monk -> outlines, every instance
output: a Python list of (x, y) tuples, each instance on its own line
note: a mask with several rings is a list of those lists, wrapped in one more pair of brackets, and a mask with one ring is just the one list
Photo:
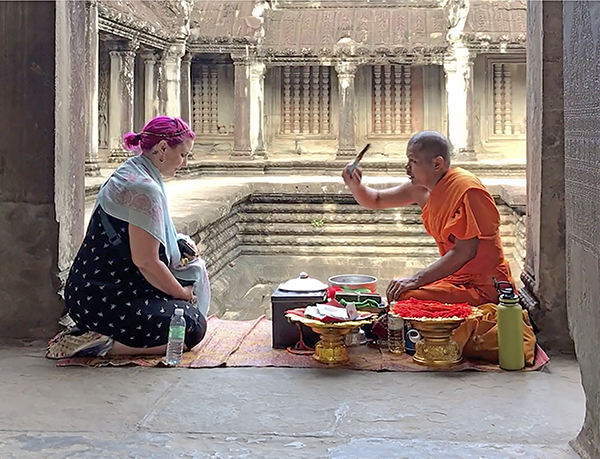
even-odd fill
[(349, 165), (343, 170), (342, 177), (359, 204), (372, 209), (383, 209), (418, 204), (422, 209), (422, 218), (425, 229), (436, 241), (441, 257), (429, 266), (410, 277), (393, 278), (386, 291), (388, 302), (412, 297), (423, 300), (434, 300), (446, 303), (468, 303), (475, 306), (487, 303), (497, 303), (498, 297), (494, 281), (503, 281), (513, 284), (508, 263), (505, 259), (499, 232), (500, 216), (493, 198), (478, 178), (468, 171), (450, 165), (449, 143), (443, 135), (434, 131), (423, 131), (413, 136), (408, 143), (406, 171), (410, 181), (395, 187), (379, 190), (362, 185), (362, 172), (357, 168), (350, 173)]

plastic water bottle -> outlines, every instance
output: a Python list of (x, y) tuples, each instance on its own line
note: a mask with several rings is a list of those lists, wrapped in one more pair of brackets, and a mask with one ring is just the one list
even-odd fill
[(180, 308), (176, 308), (170, 322), (166, 355), (166, 361), (167, 365), (177, 365), (181, 363), (184, 345), (186, 325), (184, 314), (184, 310)]
[(524, 351), (523, 324), (523, 313), (517, 296), (511, 287), (500, 291), (499, 300), (499, 304), (497, 310), (497, 329), (499, 360), (500, 367), (505, 370), (520, 370), (525, 366)]

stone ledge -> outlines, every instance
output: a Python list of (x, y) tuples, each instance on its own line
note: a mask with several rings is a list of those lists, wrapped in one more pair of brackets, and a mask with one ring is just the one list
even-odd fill
[[(319, 195), (346, 196), (351, 200), (348, 189), (339, 177), (323, 176), (302, 176), (290, 177), (268, 176), (266, 177), (248, 177), (226, 178), (207, 177), (201, 178), (186, 177), (167, 181), (165, 185), (172, 217), (179, 231), (196, 234), (208, 225), (229, 214), (235, 203), (252, 194)], [(497, 196), (510, 206), (517, 209), (524, 207), (525, 189), (525, 180), (515, 178), (489, 179), (483, 178), (482, 181), (493, 195)], [(365, 177), (364, 182), (376, 188), (384, 188), (397, 185), (408, 179), (404, 177)], [(86, 203), (86, 215), (88, 219), (93, 205), (94, 189), (99, 189), (99, 184), (88, 188), (90, 200)]]
[[(319, 157), (268, 159), (207, 159), (194, 161), (181, 171), (183, 174), (195, 176), (228, 176), (244, 174), (249, 175), (315, 175), (340, 176), (342, 171), (348, 160), (318, 156)], [(481, 177), (498, 177), (525, 178), (526, 167), (524, 163), (485, 162), (467, 161), (453, 161), (453, 165), (466, 169)], [(405, 161), (383, 159), (365, 159), (360, 163), (365, 175), (405, 176)]]
[(526, 207), (527, 201), (527, 194), (526, 185), (510, 185), (504, 184), (499, 186), (499, 197), (509, 206), (514, 209), (521, 214), (525, 214)]

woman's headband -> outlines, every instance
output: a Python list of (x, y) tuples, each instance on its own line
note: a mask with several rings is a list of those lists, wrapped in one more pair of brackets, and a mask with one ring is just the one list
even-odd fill
[(156, 133), (149, 131), (143, 131), (136, 135), (141, 137), (142, 134), (151, 135), (151, 136), (168, 138), (177, 137), (191, 131), (191, 129), (187, 128), (182, 130), (181, 130), (171, 133), (164, 134), (162, 133)]

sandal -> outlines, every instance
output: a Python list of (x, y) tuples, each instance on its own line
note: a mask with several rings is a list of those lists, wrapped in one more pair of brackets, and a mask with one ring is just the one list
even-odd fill
[(83, 351), (100, 346), (103, 350), (105, 346), (110, 345), (104, 354), (108, 352), (112, 346), (112, 338), (93, 331), (89, 331), (80, 335), (64, 334), (60, 333), (49, 342), (48, 348), (45, 357), (51, 359), (58, 359), (72, 357)]

